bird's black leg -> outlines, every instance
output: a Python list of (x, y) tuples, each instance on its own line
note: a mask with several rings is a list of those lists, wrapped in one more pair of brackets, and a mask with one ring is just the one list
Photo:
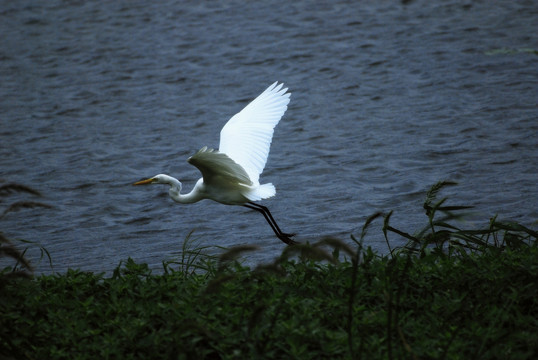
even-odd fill
[(249, 207), (259, 211), (263, 213), (267, 220), (271, 225), (273, 227), (277, 230), (278, 234), (284, 234), (281, 230), (272, 216), (268, 208), (262, 205), (251, 202), (247, 203), (251, 206), (246, 207)]
[(283, 233), (278, 226), (272, 215), (267, 207), (251, 202), (244, 204), (243, 206), (257, 211), (263, 214), (266, 220), (269, 224), (276, 235), (280, 240), (289, 245), (297, 244), (296, 242), (290, 238), (294, 236), (294, 234)]

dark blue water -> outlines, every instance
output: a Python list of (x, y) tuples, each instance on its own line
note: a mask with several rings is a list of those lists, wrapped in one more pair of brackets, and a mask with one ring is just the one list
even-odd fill
[[(54, 207), (14, 211), (0, 219), (1, 230), (8, 238), (33, 240), (49, 250), (56, 272), (70, 267), (107, 272), (128, 256), (158, 268), (163, 260), (171, 260), (181, 251), (181, 243), (191, 230), (202, 245), (258, 245), (262, 250), (248, 255), (250, 264), (270, 261), (284, 248), (259, 213), (206, 201), (191, 205), (177, 205), (168, 198), (164, 187), (136, 188), (130, 183), (163, 172), (181, 179), (188, 192), (200, 174), (185, 160), (202, 146), (218, 147), (218, 133), (227, 120), (274, 81), (284, 81), (292, 93), (291, 104), (275, 132), (269, 160), (261, 181), (275, 183), (278, 196), (265, 202), (285, 232), (296, 232), (298, 241), (313, 241), (327, 234), (349, 240), (350, 233), (358, 233), (365, 219), (374, 212), (394, 210), (392, 225), (412, 233), (426, 220), (421, 208), (426, 189), (440, 179), (460, 182), (445, 192), (452, 204), (475, 205), (476, 221), (486, 223), (493, 214), (532, 226), (538, 218), (538, 106), (538, 36), (536, 30), (538, 8), (535, 1), (412, 1), (405, 5), (398, 1), (315, 2), (307, 1), (224, 2), (141, 1), (4, 1), (0, 10), (0, 137), (1, 181), (25, 184), (45, 194), (41, 200), (16, 193), (2, 199), (2, 211), (17, 200), (39, 200)], [(367, 238), (367, 244), (386, 252), (379, 223)], [(27, 254), (37, 263), (39, 252), (35, 248)], [(44, 262), (37, 269), (50, 272)], [(393, 236), (394, 246), (402, 241)]]

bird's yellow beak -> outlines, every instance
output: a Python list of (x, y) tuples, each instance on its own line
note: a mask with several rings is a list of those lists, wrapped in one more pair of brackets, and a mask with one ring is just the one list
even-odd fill
[(134, 185), (142, 185), (151, 184), (154, 180), (154, 178), (150, 178), (145, 180), (139, 181), (133, 184)]

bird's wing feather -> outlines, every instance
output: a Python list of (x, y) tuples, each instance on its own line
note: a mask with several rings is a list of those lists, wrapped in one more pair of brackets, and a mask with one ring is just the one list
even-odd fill
[(237, 163), (225, 154), (209, 148), (204, 147), (188, 159), (189, 163), (197, 167), (201, 172), (205, 183), (210, 184), (217, 178), (234, 183), (238, 183), (248, 185), (253, 185), (246, 171)]
[(220, 135), (219, 153), (224, 153), (244, 169), (253, 183), (257, 183), (260, 175), (264, 169), (268, 156), (274, 128), (278, 123), (285, 112), (290, 99), (290, 93), (286, 93), (287, 88), (282, 88), (284, 84), (279, 84), (275, 82), (242, 110), (231, 118), (222, 129)]

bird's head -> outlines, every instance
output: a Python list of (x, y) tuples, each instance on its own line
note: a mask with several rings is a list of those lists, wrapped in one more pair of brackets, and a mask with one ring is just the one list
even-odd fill
[(134, 185), (160, 184), (166, 184), (170, 186), (169, 193), (170, 197), (176, 201), (181, 196), (180, 194), (182, 187), (182, 185), (180, 181), (170, 176), (163, 174), (159, 174), (149, 179), (139, 181), (133, 184)]
[(139, 181), (133, 184), (134, 185), (138, 185), (159, 184), (167, 184), (171, 186), (172, 187), (176, 187), (180, 189), (181, 189), (181, 183), (176, 179), (170, 176), (163, 174), (159, 174), (151, 178)]
[(165, 176), (167, 175), (159, 174), (155, 176), (154, 177), (136, 182), (132, 185), (139, 185), (158, 184), (167, 184)]

